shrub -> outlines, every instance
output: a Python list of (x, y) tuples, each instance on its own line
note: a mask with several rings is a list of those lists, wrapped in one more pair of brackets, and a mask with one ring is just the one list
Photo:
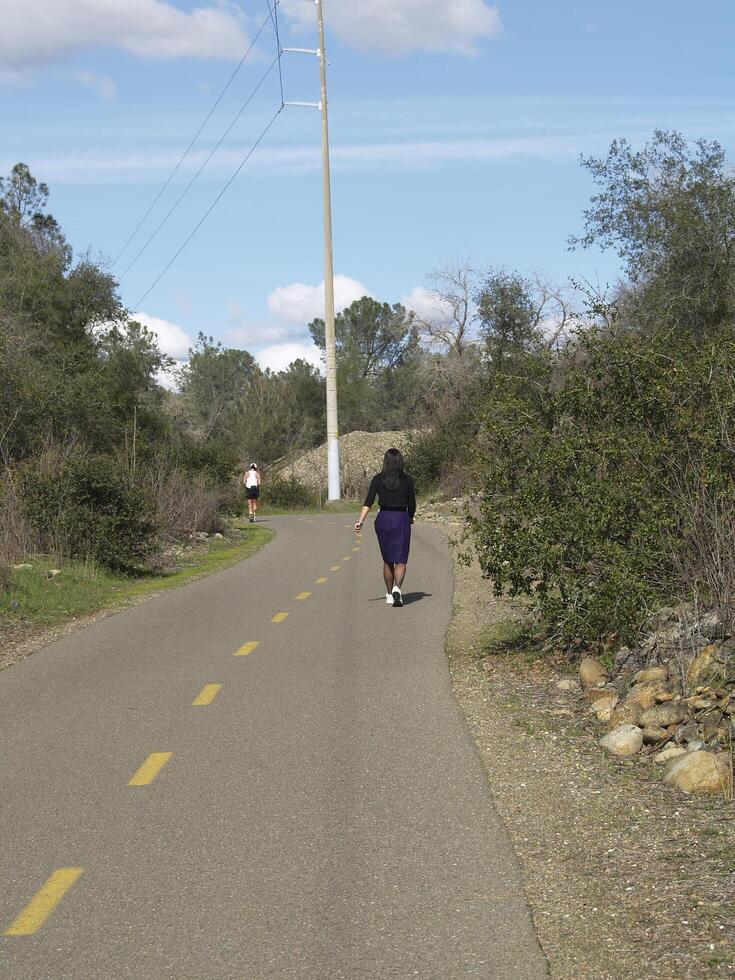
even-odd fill
[(275, 477), (264, 481), (261, 499), (265, 505), (277, 509), (289, 510), (314, 507), (317, 503), (317, 495), (312, 489), (292, 477), (288, 479)]
[(470, 434), (465, 431), (468, 427), (455, 425), (451, 418), (438, 421), (434, 428), (423, 431), (416, 437), (406, 455), (406, 469), (412, 476), (419, 494), (438, 490), (449, 496), (455, 496), (466, 490), (471, 482), (470, 468), (471, 452), (470, 446), (474, 433)]
[(22, 475), (25, 512), (31, 524), (38, 534), (43, 549), (65, 558), (90, 558), (109, 568), (124, 569), (134, 565), (146, 557), (154, 547), (157, 533), (151, 502), (142, 488), (134, 483), (126, 469), (109, 457), (90, 454), (77, 454), (68, 459), (58, 471), (49, 474), (33, 464), (27, 465)]
[(196, 443), (189, 440), (182, 440), (174, 455), (175, 468), (183, 470), (191, 476), (203, 476), (211, 486), (221, 486), (227, 483), (237, 471), (238, 465), (237, 453), (229, 446), (216, 441), (201, 443)]
[(683, 516), (682, 535), (673, 543), (673, 567), (679, 594), (694, 600), (695, 606), (714, 610), (726, 633), (735, 632), (735, 497), (731, 487), (712, 487), (703, 474), (690, 469), (674, 481), (674, 491), (677, 505)]
[(10, 470), (6, 470), (0, 482), (0, 560), (12, 562), (31, 554), (38, 549), (38, 538), (25, 513), (22, 490), (16, 474)]
[(225, 501), (237, 494), (228, 487), (213, 487), (206, 473), (192, 474), (178, 467), (170, 468), (162, 465), (150, 467), (143, 476), (143, 483), (153, 503), (156, 524), (164, 541), (174, 541), (197, 531), (216, 532), (224, 530), (221, 515)]
[(699, 344), (688, 335), (627, 335), (613, 337), (588, 329), (559, 364), (549, 355), (528, 356), (513, 377), (498, 377), (487, 401), (482, 437), (483, 498), (480, 515), (470, 522), (481, 565), (497, 591), (533, 596), (555, 635), (567, 645), (597, 643), (611, 634), (625, 641), (637, 630), (650, 606), (670, 601), (677, 593), (674, 560), (690, 519), (674, 492), (674, 477), (694, 458), (708, 485), (731, 493), (735, 462), (726, 428), (735, 415), (735, 391), (731, 382), (735, 360), (735, 340), (726, 334)]

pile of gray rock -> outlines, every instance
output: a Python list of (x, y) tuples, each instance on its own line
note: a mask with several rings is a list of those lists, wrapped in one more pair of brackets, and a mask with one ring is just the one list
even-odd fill
[[(343, 495), (348, 499), (362, 499), (372, 476), (381, 469), (385, 451), (390, 448), (397, 448), (405, 455), (410, 449), (415, 433), (411, 431), (396, 431), (370, 432), (354, 431), (339, 437), (340, 470)], [(323, 491), (327, 484), (327, 443), (301, 454), (290, 460), (283, 460), (274, 465), (269, 474), (285, 479), (293, 479), (315, 491)]]
[(598, 743), (613, 756), (642, 758), (663, 766), (663, 782), (686, 792), (733, 796), (733, 744), (735, 740), (735, 636), (726, 636), (715, 616), (701, 617), (686, 609), (663, 611), (654, 622), (652, 631), (639, 648), (619, 650), (612, 672), (594, 657), (584, 657), (579, 665), (579, 682), (570, 678), (557, 682), (561, 690), (579, 689), (588, 709), (607, 730)]

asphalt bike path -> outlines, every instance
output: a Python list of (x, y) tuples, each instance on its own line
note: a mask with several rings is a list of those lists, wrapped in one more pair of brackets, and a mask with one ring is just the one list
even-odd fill
[(0, 977), (22, 980), (250, 978), (540, 978), (546, 975), (511, 846), (493, 806), (485, 773), (450, 688), (443, 642), (451, 611), (453, 573), (445, 539), (434, 527), (415, 526), (403, 609), (386, 606), (377, 545), (370, 521), (357, 540), (344, 514), (264, 519), (277, 536), (250, 560), (81, 629), (0, 674)]

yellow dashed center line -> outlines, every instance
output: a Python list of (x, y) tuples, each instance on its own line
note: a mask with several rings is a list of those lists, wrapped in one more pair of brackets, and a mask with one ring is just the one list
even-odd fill
[(360, 551), (360, 549), (359, 547), (355, 547), (351, 550), (356, 553)]
[(254, 651), (259, 644), (259, 641), (249, 641), (244, 644), (236, 651), (235, 650), (234, 656), (245, 656), (249, 654)]
[(287, 612), (277, 612), (272, 618), (272, 623), (280, 623), (284, 621), (288, 617), (289, 613)]
[(335, 566), (331, 566), (330, 571), (334, 571), (333, 572), (341, 570), (339, 565), (333, 565)]
[(344, 562), (349, 561), (351, 560), (351, 556), (346, 556), (341, 559)]
[(81, 875), (84, 869), (80, 867), (60, 868), (51, 875), (4, 933), (5, 936), (22, 936), (34, 934), (43, 924), (59, 902)]
[(193, 706), (201, 706), (211, 704), (213, 700), (222, 687), (222, 684), (215, 684), (213, 683), (205, 685), (192, 703)]
[(173, 753), (167, 752), (151, 753), (146, 760), (129, 781), (128, 785), (133, 786), (141, 786), (150, 784), (171, 757)]
[(303, 592), (300, 592), (295, 598), (296, 600), (301, 601), (305, 600), (309, 598), (311, 594), (311, 592), (307, 591)]
[(315, 584), (323, 584), (327, 582), (327, 578), (325, 577), (320, 577), (315, 580)]

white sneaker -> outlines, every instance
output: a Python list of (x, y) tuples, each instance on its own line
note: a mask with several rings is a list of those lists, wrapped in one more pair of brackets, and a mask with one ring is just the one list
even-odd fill
[(393, 605), (393, 598), (392, 593), (388, 592), (386, 592), (386, 604), (391, 605)]

